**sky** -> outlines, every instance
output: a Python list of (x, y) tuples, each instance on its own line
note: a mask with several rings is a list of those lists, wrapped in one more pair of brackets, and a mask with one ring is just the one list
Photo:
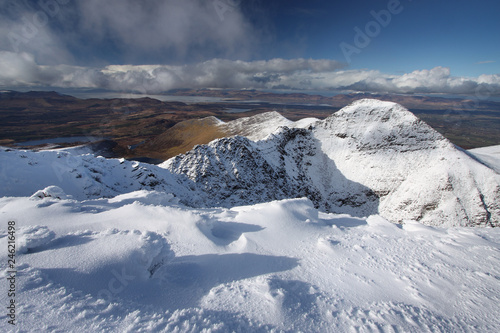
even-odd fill
[(31, 88), (56, 90), (60, 88), (93, 89), (154, 93), (183, 88), (211, 88), (358, 91), (385, 93), (424, 93), (477, 95), (483, 98), (500, 95), (500, 2), (491, 0), (435, 0), (309, 1), (287, 0), (54, 0), (0, 0), (0, 87), (4, 89)]

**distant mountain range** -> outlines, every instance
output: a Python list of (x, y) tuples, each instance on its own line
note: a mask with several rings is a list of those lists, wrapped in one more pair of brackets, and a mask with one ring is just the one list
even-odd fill
[(317, 94), (295, 93), (285, 93), (269, 92), (257, 90), (205, 89), (177, 89), (167, 93), (178, 96), (200, 96), (224, 98), (237, 101), (246, 100), (258, 100), (272, 102), (303, 104), (319, 104), (330, 105), (334, 107), (343, 107), (351, 103), (356, 100), (368, 98), (394, 102), (402, 105), (408, 108), (439, 110), (500, 110), (500, 103), (486, 100), (482, 97), (476, 101), (466, 98), (449, 98), (433, 96), (408, 95), (369, 93), (357, 93), (339, 94), (329, 97)]

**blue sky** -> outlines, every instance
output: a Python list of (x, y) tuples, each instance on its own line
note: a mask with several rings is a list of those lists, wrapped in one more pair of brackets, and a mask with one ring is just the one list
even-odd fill
[[(0, 0), (0, 88), (27, 87), (100, 88), (111, 90), (162, 91), (174, 88), (286, 88), (304, 90), (355, 90), (404, 93), (445, 93), (474, 94), (479, 89), (491, 95), (500, 95), (500, 2), (491, 0), (474, 1), (414, 0), (336, 1), (260, 0), (92, 0)], [(384, 22), (378, 22), (372, 13), (378, 13)]]
[[(419, 69), (428, 69), (438, 66), (449, 67), (455, 75), (476, 76), (483, 74), (500, 74), (500, 1), (458, 1), (400, 0), (400, 13), (391, 15), (390, 23), (385, 27), (381, 27), (380, 32), (360, 54), (352, 57), (351, 67), (375, 69), (396, 74), (400, 72), (408, 72)], [(274, 56), (283, 57), (296, 56), (340, 60), (344, 58), (339, 46), (343, 42), (353, 44), (355, 33), (354, 28), (358, 27), (364, 32), (367, 23), (375, 20), (371, 13), (386, 10), (390, 1), (280, 1), (274, 1), (270, 11), (278, 42), (273, 50)], [(293, 54), (295, 46), (298, 46), (297, 54)], [(495, 61), (490, 63), (478, 64), (486, 61)]]

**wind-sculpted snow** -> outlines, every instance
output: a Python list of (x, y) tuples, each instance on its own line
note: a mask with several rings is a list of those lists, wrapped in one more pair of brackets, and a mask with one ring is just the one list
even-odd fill
[[(46, 151), (0, 150), (0, 248), (6, 249), (12, 233), (6, 226), (16, 225), (16, 330), (32, 332), (392, 332), (499, 332), (500, 229), (488, 227), (499, 223), (499, 174), (489, 167), (497, 160), (483, 151), (478, 157), (457, 148), (405, 109), (393, 103), (365, 100), (352, 104), (331, 117), (302, 126), (287, 123), (259, 142), (238, 136), (211, 141), (158, 166), (119, 159), (106, 159), (74, 149)], [(0, 252), (0, 278), (5, 282), (10, 275), (8, 251)], [(11, 330), (6, 312), (0, 314), (0, 332)], [(280, 118), (270, 114), (265, 123), (275, 126)], [(9, 304), (9, 295), (0, 292), (0, 304)], [(464, 228), (478, 225), (486, 228)]]
[[(378, 216), (363, 218), (319, 212), (308, 199), (293, 199), (229, 208), (188, 208), (160, 192), (141, 190), (111, 198), (79, 200), (49, 196), (35, 200), (25, 197), (0, 197), (0, 216), (8, 216), (16, 223), (20, 244), (26, 244), (28, 250), (16, 253), (18, 315), (15, 329), (31, 332), (285, 332), (499, 332), (500, 322), (497, 311), (500, 294), (498, 283), (500, 276), (500, 230), (496, 228), (436, 228), (409, 221), (401, 227)], [(0, 277), (5, 281), (8, 274), (6, 250), (0, 256)], [(7, 249), (8, 231), (3, 226), (0, 230), (0, 247)], [(11, 329), (5, 314), (0, 314), (0, 331), (7, 332)], [(0, 304), (8, 304), (7, 292), (0, 293)]]
[(51, 240), (55, 238), (55, 233), (50, 230), (46, 227), (42, 226), (29, 226), (19, 230), (18, 235), (17, 245), (18, 245), (17, 251), (20, 253), (26, 253), (31, 250), (35, 249), (50, 242)]

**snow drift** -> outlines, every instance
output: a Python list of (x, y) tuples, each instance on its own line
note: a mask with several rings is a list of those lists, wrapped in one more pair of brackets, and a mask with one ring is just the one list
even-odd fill
[[(31, 332), (296, 332), (498, 332), (500, 321), (497, 311), (500, 294), (498, 283), (500, 275), (500, 228), (435, 228), (411, 221), (400, 227), (378, 216), (362, 218), (318, 212), (308, 199), (290, 199), (247, 206), (196, 209), (159, 199), (161, 192), (141, 190), (107, 199), (58, 199), (54, 197), (32, 200), (26, 197), (0, 197), (0, 214), (16, 221), (19, 240), (27, 250), (16, 254), (18, 319), (16, 329)], [(7, 275), (7, 252), (0, 253), (0, 276), (4, 282)], [(0, 331), (7, 332), (11, 330), (3, 312), (0, 316)], [(7, 232), (3, 227), (0, 231), (0, 247), (7, 249)], [(0, 293), (0, 304), (8, 304), (7, 292)]]

